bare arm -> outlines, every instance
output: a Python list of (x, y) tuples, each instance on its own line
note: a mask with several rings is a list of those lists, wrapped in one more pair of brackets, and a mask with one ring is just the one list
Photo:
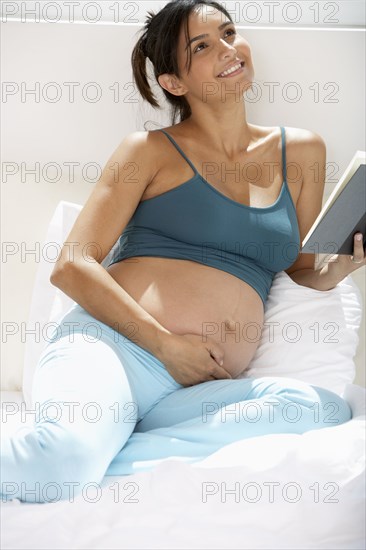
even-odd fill
[[(296, 207), (300, 230), (300, 241), (302, 242), (322, 209), (322, 202), (325, 184), (326, 152), (326, 145), (321, 136), (307, 131), (304, 139), (301, 143), (301, 152), (299, 156), (303, 173), (302, 189)], [(300, 254), (296, 262), (285, 271), (297, 284), (321, 291), (328, 291), (337, 286), (345, 277), (366, 264), (362, 242), (355, 239), (356, 233), (354, 239), (353, 256), (359, 261), (358, 265), (352, 261), (350, 255), (344, 255), (334, 254), (323, 260), (324, 265), (315, 268), (317, 254)]]
[[(318, 134), (305, 130), (299, 134), (294, 144), (296, 157), (301, 169), (301, 191), (296, 206), (296, 212), (299, 226), (300, 236), (300, 242), (301, 244), (321, 210), (325, 184), (326, 154), (326, 145), (323, 139)], [(296, 260), (285, 272), (297, 282), (298, 277), (302, 277), (302, 272), (309, 272), (314, 270), (317, 259), (317, 254), (304, 254), (300, 252)]]
[[(142, 308), (113, 278), (100, 264), (107, 255), (134, 213), (144, 191), (158, 170), (157, 163), (158, 154), (156, 150), (154, 136), (145, 132), (136, 132), (126, 137), (110, 158), (100, 178), (83, 208), (65, 242), (50, 278), (51, 283), (59, 288), (79, 304), (96, 319), (111, 327), (157, 357), (163, 364), (177, 382), (185, 386), (209, 380), (232, 377), (222, 365), (224, 355), (222, 347), (213, 340), (203, 343), (198, 335), (176, 335), (168, 330)], [(131, 335), (131, 325), (136, 331)], [(116, 178), (116, 164), (119, 168)], [(135, 170), (131, 175), (131, 165)]]
[(113, 278), (104, 267), (100, 265), (124, 229), (134, 212), (144, 191), (156, 172), (156, 164), (152, 137), (145, 132), (135, 132), (124, 139), (109, 159), (100, 178), (83, 208), (65, 242), (50, 278), (51, 283), (57, 287), (79, 304), (94, 317), (130, 339), (160, 359), (165, 336), (172, 334), (138, 304)]

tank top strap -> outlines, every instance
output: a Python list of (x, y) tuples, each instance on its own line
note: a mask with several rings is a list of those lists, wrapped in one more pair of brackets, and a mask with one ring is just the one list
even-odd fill
[(283, 182), (284, 180), (287, 184), (286, 165), (286, 147), (285, 132), (285, 128), (281, 126), (281, 130), (282, 146), (282, 162)]
[(180, 147), (175, 141), (165, 130), (161, 129), (157, 131), (159, 131), (163, 132), (169, 139), (175, 147), (180, 153), (190, 166), (196, 175), (199, 174), (196, 168), (195, 167)]

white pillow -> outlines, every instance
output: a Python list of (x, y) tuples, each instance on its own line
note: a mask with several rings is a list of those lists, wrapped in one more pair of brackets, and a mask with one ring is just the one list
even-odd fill
[[(264, 324), (260, 342), (249, 368), (240, 377), (255, 376), (283, 376), (298, 379), (327, 388), (341, 395), (347, 384), (353, 382), (355, 374), (355, 365), (353, 360), (359, 340), (358, 333), (362, 315), (360, 291), (349, 275), (333, 289), (323, 292), (298, 285), (283, 271), (275, 276), (265, 307)], [(42, 260), (38, 268), (30, 309), (29, 326), (33, 328), (37, 321), (43, 329), (50, 322), (59, 320), (75, 302), (57, 288), (52, 285), (49, 280), (54, 264)], [(61, 249), (83, 205), (61, 201), (56, 208), (48, 229), (45, 243), (55, 242)], [(27, 407), (32, 407), (31, 396), (33, 376), (41, 352), (47, 341), (47, 335), (38, 343), (28, 339), (26, 343), (23, 376), (23, 394)], [(102, 263), (105, 268), (110, 261), (118, 243), (118, 239)]]
[[(25, 347), (24, 363), (22, 387), (23, 395), (27, 407), (32, 407), (31, 394), (34, 372), (42, 350), (48, 341), (47, 330), (47, 323), (57, 322), (75, 302), (61, 290), (51, 284), (49, 279), (54, 266), (52, 262), (46, 261), (43, 256), (38, 268), (32, 295), (29, 319), (29, 328), (35, 327), (39, 322), (41, 337), (39, 343), (31, 339), (27, 339)], [(55, 210), (47, 230), (46, 238), (43, 244), (49, 246), (54, 242), (59, 251), (67, 238), (83, 206), (78, 204), (65, 201), (60, 201)], [(118, 243), (118, 239), (109, 253), (101, 264), (107, 266)]]
[(356, 353), (359, 340), (358, 332), (362, 318), (362, 299), (360, 291), (350, 275), (329, 291), (320, 291), (295, 283), (284, 270), (276, 274), (265, 305), (264, 322), (260, 343), (248, 368), (240, 377), (280, 376), (294, 378), (326, 388), (342, 396), (346, 386), (354, 381), (356, 368), (353, 359)]

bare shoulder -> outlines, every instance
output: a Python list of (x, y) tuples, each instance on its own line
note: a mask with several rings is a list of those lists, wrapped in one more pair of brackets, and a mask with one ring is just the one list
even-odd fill
[(173, 126), (151, 131), (138, 132), (145, 135), (136, 138), (141, 140), (143, 150), (146, 150), (146, 161), (150, 163), (154, 168), (154, 176), (158, 173), (165, 164), (171, 160), (171, 149), (167, 145), (167, 139), (165, 135), (161, 130), (165, 131), (175, 139), (176, 137), (180, 138), (184, 138), (184, 134), (181, 135), (180, 130), (180, 124), (178, 124)]
[(324, 139), (318, 133), (302, 128), (298, 128), (286, 127), (286, 160), (288, 171), (289, 179), (292, 179), (295, 189), (299, 183), (300, 188), (303, 193), (308, 189), (312, 196), (316, 194), (318, 198), (317, 200), (321, 202), (325, 184), (326, 164), (326, 145)]
[(290, 173), (296, 184), (301, 184), (301, 188), (308, 182), (313, 182), (313, 184), (321, 182), (321, 188), (324, 187), (326, 163), (326, 144), (322, 136), (313, 131), (307, 129), (290, 127), (285, 127), (286, 139), (286, 165), (293, 165), (290, 168)]
[[(156, 153), (160, 151), (162, 146), (165, 142), (165, 137), (163, 133), (159, 130), (151, 130), (149, 131), (137, 131), (133, 132), (128, 135), (128, 139), (133, 143), (137, 145), (140, 149), (150, 157), (156, 159)], [(163, 128), (169, 132), (170, 134), (170, 128)], [(174, 129), (172, 133), (174, 133)]]
[(285, 126), (286, 141), (286, 145), (291, 149), (293, 154), (299, 162), (307, 162), (313, 160), (315, 155), (319, 157), (326, 154), (326, 144), (322, 136), (313, 131), (307, 129), (290, 127)]
[(158, 141), (156, 135), (157, 131), (135, 131), (126, 135), (122, 140), (121, 145), (126, 143), (131, 145), (147, 154), (151, 153), (151, 156), (153, 156), (155, 144), (159, 142)]
[(149, 183), (152, 180), (159, 169), (159, 153), (161, 150), (161, 142), (158, 135), (161, 132), (149, 131), (135, 131), (126, 135), (122, 140), (116, 150), (116, 155), (123, 159), (130, 158), (132, 164), (136, 163), (140, 171), (142, 168)]

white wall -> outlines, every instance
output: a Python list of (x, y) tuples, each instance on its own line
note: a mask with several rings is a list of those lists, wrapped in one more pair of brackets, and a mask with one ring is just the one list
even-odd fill
[[(228, 11), (236, 24), (255, 26), (285, 26), (292, 27), (296, 26), (317, 27), (321, 26), (330, 27), (363, 27), (365, 20), (365, 0), (339, 0), (335, 1), (325, 0), (264, 0), (227, 0), (220, 2)], [(17, 20), (28, 22), (85, 22), (92, 25), (101, 22), (132, 24), (144, 23), (146, 11), (151, 10), (155, 13), (167, 4), (169, 0), (107, 0), (93, 1), (87, 0), (67, 1), (37, 1), (31, 0), (2, 2), (1, 9), (2, 21)]]
[[(13, 242), (15, 247), (33, 249), (42, 242), (52, 213), (61, 199), (82, 204), (87, 200), (98, 174), (92, 169), (85, 175), (81, 171), (87, 163), (96, 163), (102, 169), (110, 155), (125, 135), (135, 130), (143, 130), (145, 121), (149, 121), (146, 129), (170, 125), (168, 113), (154, 111), (142, 102), (134, 88), (130, 65), (130, 53), (141, 25), (44, 23), (7, 22), (2, 25), (2, 75), (3, 85), (2, 108), (2, 242)], [(362, 29), (326, 28), (317, 27), (312, 29), (263, 27), (238, 27), (251, 44), (256, 72), (257, 89), (263, 94), (256, 102), (247, 97), (247, 113), (249, 122), (265, 126), (279, 125), (311, 129), (320, 134), (327, 144), (328, 178), (324, 202), (356, 150), (365, 150), (365, 33)], [(20, 250), (1, 264), (2, 285), (1, 312), (3, 322), (27, 323), (31, 294), (39, 259), (37, 255), (21, 255)], [(2, 389), (20, 389), (24, 350), (24, 340), (19, 332), (2, 346)], [(364, 385), (365, 344), (362, 338), (356, 359), (358, 370), (356, 382)], [(97, 83), (102, 95), (99, 101), (91, 102), (85, 92), (87, 83)], [(364, 295), (365, 267), (353, 275)], [(49, 162), (57, 163), (60, 170), (60, 181), (50, 181), (55, 175), (55, 169), (45, 170)], [(74, 101), (69, 100), (67, 82), (77, 82)], [(66, 163), (76, 162), (75, 179), (71, 181)], [(39, 177), (25, 173), (39, 163)], [(25, 93), (39, 85), (40, 97)], [(119, 95), (116, 103), (111, 88), (119, 85)], [(3, 170), (13, 165), (15, 173), (6, 177)], [(298, 101), (290, 101), (296, 86), (299, 93)], [(276, 83), (274, 97), (269, 96), (270, 83)], [(61, 94), (59, 100), (52, 102), (56, 88)], [(4, 85), (8, 93), (13, 85), (13, 95), (4, 95)], [(296, 83), (289, 87), (287, 98), (285, 92), (288, 83)], [(89, 86), (90, 98), (94, 92)], [(49, 82), (57, 84), (49, 88)]]

